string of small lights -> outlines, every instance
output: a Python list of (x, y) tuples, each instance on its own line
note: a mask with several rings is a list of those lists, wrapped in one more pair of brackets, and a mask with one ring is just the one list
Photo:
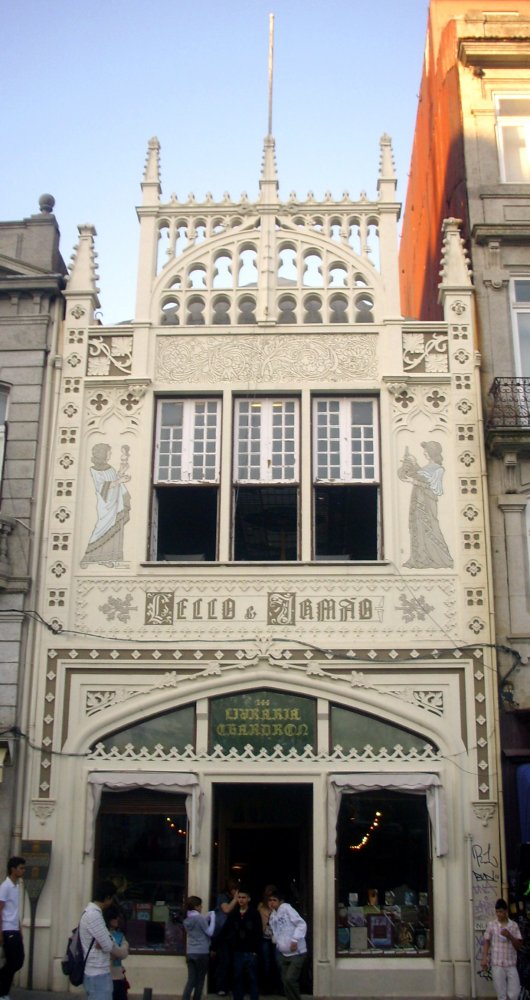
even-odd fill
[(378, 827), (383, 814), (379, 811), (376, 811), (369, 829), (358, 844), (353, 844), (349, 845), (349, 850), (360, 850), (368, 844), (372, 834)]

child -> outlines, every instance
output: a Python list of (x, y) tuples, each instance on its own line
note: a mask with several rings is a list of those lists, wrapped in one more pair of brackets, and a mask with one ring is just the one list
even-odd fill
[(208, 968), (210, 941), (214, 931), (215, 923), (215, 913), (211, 910), (206, 917), (201, 914), (202, 900), (196, 896), (190, 896), (186, 902), (186, 917), (183, 922), (187, 936), (186, 949), (186, 961), (188, 969), (188, 978), (183, 993), (182, 1000), (191, 1000), (192, 992), (194, 1000), (200, 1000)]
[(123, 932), (120, 927), (121, 917), (121, 912), (118, 906), (111, 905), (105, 912), (105, 917), (109, 931), (115, 943), (112, 953), (111, 960), (111, 974), (113, 982), (113, 1000), (126, 1000), (127, 995), (128, 983), (125, 976), (125, 971), (122, 965), (122, 959), (127, 957), (129, 952), (129, 946)]

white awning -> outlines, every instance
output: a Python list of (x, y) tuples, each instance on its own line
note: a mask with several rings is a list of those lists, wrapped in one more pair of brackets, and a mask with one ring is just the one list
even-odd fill
[(416, 773), (381, 773), (333, 774), (329, 776), (328, 795), (328, 857), (336, 856), (336, 830), (342, 794), (346, 792), (352, 793), (387, 789), (425, 795), (428, 812), (434, 834), (435, 852), (437, 856), (444, 856), (448, 851), (447, 814), (445, 795), (441, 780), (437, 774)]
[(187, 796), (185, 801), (190, 835), (190, 851), (193, 856), (199, 855), (199, 837), (200, 829), (201, 797), (198, 777), (192, 773), (138, 772), (90, 772), (88, 779), (84, 853), (89, 855), (93, 850), (96, 822), (103, 790), (110, 792), (117, 792), (136, 789), (146, 789)]

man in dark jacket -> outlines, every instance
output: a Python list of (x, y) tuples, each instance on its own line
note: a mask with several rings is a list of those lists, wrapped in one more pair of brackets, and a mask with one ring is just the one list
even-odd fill
[(243, 1000), (247, 991), (250, 996), (250, 1000), (258, 1000), (259, 996), (258, 987), (258, 955), (260, 951), (262, 938), (262, 925), (261, 918), (256, 910), (250, 907), (250, 894), (244, 889), (239, 889), (237, 895), (237, 904), (228, 917), (219, 937), (225, 941), (231, 952), (233, 961), (233, 1000)]

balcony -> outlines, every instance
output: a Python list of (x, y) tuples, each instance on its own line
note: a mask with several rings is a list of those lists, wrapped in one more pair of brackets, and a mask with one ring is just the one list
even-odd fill
[(486, 416), (486, 441), (489, 452), (501, 456), (508, 452), (530, 451), (530, 378), (508, 377), (495, 377), (489, 392), (489, 403)]

